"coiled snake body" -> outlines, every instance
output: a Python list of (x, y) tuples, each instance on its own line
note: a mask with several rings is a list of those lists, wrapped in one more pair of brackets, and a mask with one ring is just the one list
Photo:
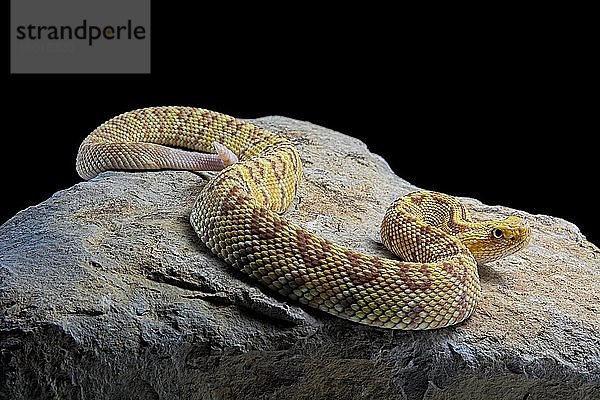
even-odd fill
[[(364, 324), (395, 329), (430, 329), (444, 327), (459, 323), (471, 315), (481, 294), (476, 264), (491, 261), (513, 253), (526, 245), (531, 231), (515, 216), (502, 221), (472, 222), (462, 204), (452, 196), (431, 192), (413, 193), (398, 199), (388, 208), (381, 227), (382, 242), (402, 260), (377, 257), (342, 247), (290, 222), (280, 215), (291, 203), (302, 175), (301, 158), (292, 143), (280, 136), (246, 122), (212, 111), (186, 107), (152, 107), (126, 113), (109, 120), (91, 133), (80, 146), (76, 167), (81, 178), (90, 179), (105, 170), (158, 169), (222, 170), (201, 189), (190, 218), (192, 226), (206, 246), (225, 261), (283, 295), (336, 316)], [(212, 152), (216, 146), (220, 157), (197, 152)]]

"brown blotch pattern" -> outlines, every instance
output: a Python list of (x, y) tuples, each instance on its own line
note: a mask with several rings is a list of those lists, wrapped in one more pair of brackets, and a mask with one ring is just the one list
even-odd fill
[(383, 264), (378, 260), (372, 260), (372, 258), (367, 255), (348, 249), (344, 249), (344, 255), (348, 261), (348, 265), (346, 271), (351, 281), (354, 285), (364, 285), (374, 280), (380, 275), (379, 270), (383, 268)]

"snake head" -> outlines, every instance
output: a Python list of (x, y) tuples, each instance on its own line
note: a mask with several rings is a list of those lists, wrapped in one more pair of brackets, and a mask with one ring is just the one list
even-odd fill
[(468, 230), (460, 235), (460, 240), (472, 253), (478, 264), (483, 264), (503, 258), (516, 252), (524, 248), (531, 241), (531, 228), (525, 225), (520, 217), (511, 216), (503, 220), (497, 221), (491, 221), (475, 224), (476, 228)]

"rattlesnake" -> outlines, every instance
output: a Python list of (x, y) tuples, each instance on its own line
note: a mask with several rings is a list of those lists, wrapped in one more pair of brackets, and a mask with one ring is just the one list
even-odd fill
[[(532, 233), (519, 218), (512, 216), (502, 221), (472, 222), (464, 206), (455, 197), (433, 192), (417, 192), (399, 198), (388, 208), (381, 226), (382, 242), (403, 261), (364, 254), (338, 245), (292, 223), (280, 215), (291, 203), (302, 175), (302, 164), (297, 149), (285, 138), (249, 123), (213, 111), (187, 107), (153, 107), (133, 111), (117, 116), (98, 127), (80, 145), (75, 168), (83, 179), (90, 179), (105, 170), (162, 169), (221, 170), (201, 190), (191, 212), (191, 224), (203, 243), (220, 258), (284, 296), (342, 318), (368, 325), (394, 329), (431, 329), (449, 326), (461, 322), (471, 315), (480, 297), (480, 285), (476, 264), (499, 259), (525, 247)], [(216, 146), (219, 156), (197, 152), (212, 152)]]

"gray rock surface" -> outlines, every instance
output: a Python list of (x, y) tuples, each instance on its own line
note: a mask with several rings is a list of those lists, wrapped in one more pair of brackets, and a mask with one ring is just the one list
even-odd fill
[[(429, 332), (400, 332), (362, 326), (299, 306), (268, 291), (213, 257), (195, 236), (187, 217), (203, 177), (185, 172), (124, 173), (111, 172), (59, 192), (39, 205), (26, 209), (0, 227), (0, 399), (520, 399), (600, 399), (600, 250), (584, 238), (574, 225), (563, 220), (465, 200), (478, 218), (520, 215), (533, 227), (534, 239), (531, 247), (506, 259), (480, 268), (484, 296), (474, 315), (460, 326)], [(298, 146), (305, 164), (305, 179), (287, 217), (339, 243), (370, 253), (391, 256), (379, 243), (378, 225), (388, 204), (399, 195), (418, 189), (393, 174), (383, 159), (370, 153), (360, 141), (309, 123), (270, 116), (254, 121), (290, 138)]]

